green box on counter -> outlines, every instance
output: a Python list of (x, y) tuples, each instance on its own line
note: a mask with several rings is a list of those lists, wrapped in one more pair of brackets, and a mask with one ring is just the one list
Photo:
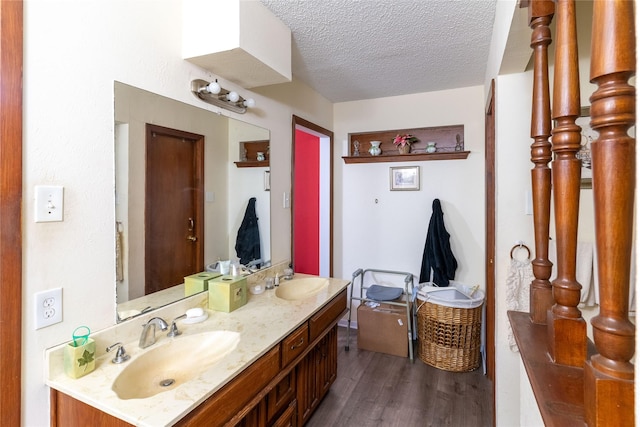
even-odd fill
[(208, 290), (208, 285), (209, 281), (218, 277), (222, 275), (217, 272), (201, 272), (196, 274), (191, 275), (184, 278), (185, 290), (185, 297), (199, 293)]
[(245, 277), (239, 276), (224, 275), (215, 278), (209, 281), (209, 291), (208, 305), (211, 310), (227, 312), (231, 312), (246, 304), (247, 300), (247, 281)]

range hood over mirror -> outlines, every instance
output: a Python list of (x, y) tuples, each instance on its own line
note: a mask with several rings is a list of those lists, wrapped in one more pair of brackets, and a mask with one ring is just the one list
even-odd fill
[[(235, 249), (236, 237), (250, 198), (256, 197), (256, 210), (259, 221), (262, 260), (266, 263), (271, 260), (270, 235), (270, 191), (265, 191), (264, 174), (268, 167), (236, 168), (233, 162), (240, 160), (242, 142), (271, 139), (269, 130), (133, 87), (119, 82), (115, 82), (115, 162), (116, 212), (115, 237), (117, 250), (116, 261), (121, 270), (116, 274), (117, 320), (122, 320), (175, 301), (185, 296), (183, 283), (167, 283), (160, 292), (148, 296), (145, 290), (145, 211), (154, 207), (146, 206), (146, 142), (148, 125), (204, 136), (203, 165), (203, 232), (201, 242), (204, 254), (204, 266), (220, 260), (237, 259)], [(185, 220), (185, 227), (192, 223)]]

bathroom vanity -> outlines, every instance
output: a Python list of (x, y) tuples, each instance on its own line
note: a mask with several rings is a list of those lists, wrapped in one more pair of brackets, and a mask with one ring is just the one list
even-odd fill
[[(47, 383), (51, 388), (51, 426), (84, 426), (89, 425), (112, 426), (202, 426), (234, 425), (249, 426), (302, 426), (309, 418), (329, 389), (336, 377), (337, 369), (337, 323), (347, 309), (347, 281), (327, 278), (327, 286), (307, 297), (294, 300), (288, 300), (278, 297), (273, 289), (258, 295), (251, 295), (248, 304), (231, 313), (210, 312), (209, 320), (200, 324), (186, 325), (179, 324), (184, 336), (215, 330), (232, 330), (241, 333), (237, 347), (204, 373), (167, 391), (142, 399), (120, 399), (111, 388), (114, 380), (126, 369), (126, 365), (154, 347), (143, 350), (137, 348), (137, 342), (128, 342), (126, 351), (132, 355), (131, 361), (119, 365), (111, 364), (112, 354), (99, 355), (96, 370), (82, 378), (75, 380), (66, 377), (56, 364), (59, 360), (58, 349), (48, 351), (49, 369)], [(158, 331), (158, 341), (154, 346), (160, 346), (168, 340), (165, 333)], [(172, 338), (177, 344), (181, 337)]]

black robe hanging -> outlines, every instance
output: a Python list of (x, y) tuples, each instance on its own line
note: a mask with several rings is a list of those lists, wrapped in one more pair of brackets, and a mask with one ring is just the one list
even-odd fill
[[(434, 199), (432, 207), (433, 212), (429, 224), (428, 231), (424, 249), (420, 277), (420, 283), (432, 281), (438, 286), (445, 287), (449, 285), (449, 281), (454, 279), (457, 262), (451, 250), (450, 244), (449, 240), (450, 236), (445, 227), (444, 222), (443, 213), (439, 199)], [(433, 269), (433, 280), (431, 280), (431, 272)]]
[(261, 259), (260, 241), (260, 237), (258, 225), (258, 220), (255, 209), (256, 197), (251, 197), (248, 203), (243, 220), (237, 234), (235, 249), (241, 264), (245, 265), (254, 260)]

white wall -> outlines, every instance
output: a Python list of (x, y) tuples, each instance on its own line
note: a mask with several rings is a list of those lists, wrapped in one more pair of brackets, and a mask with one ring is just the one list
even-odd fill
[[(334, 275), (348, 279), (357, 268), (375, 268), (410, 272), (419, 277), (423, 251), (434, 198), (440, 198), (443, 208), (445, 224), (451, 236), (451, 248), (459, 264), (455, 279), (468, 284), (478, 284), (484, 289), (484, 96), (482, 86), (336, 104), (334, 110), (335, 161), (334, 166), (335, 181), (343, 184), (335, 189), (334, 197), (336, 217), (335, 265)], [(429, 161), (386, 163), (345, 164), (341, 158), (348, 153), (348, 133), (357, 132), (450, 125), (463, 124), (465, 149), (471, 152), (466, 160)], [(389, 191), (389, 167), (404, 166), (420, 166), (421, 183), (419, 191)]]
[[(173, 0), (135, 1), (30, 0), (24, 3), (24, 102), (23, 315), (23, 373), (22, 412), (23, 426), (48, 426), (48, 390), (44, 383), (44, 349), (68, 340), (76, 326), (86, 325), (95, 331), (113, 324), (115, 319), (114, 204), (114, 113), (113, 86), (115, 80), (270, 129), (272, 143), (271, 147), (272, 193), (280, 195), (272, 205), (272, 260), (281, 261), (289, 258), (290, 234), (290, 212), (279, 203), (282, 193), (290, 190), (291, 115), (296, 114), (326, 127), (331, 127), (332, 105), (309, 88), (297, 82), (266, 90), (278, 95), (278, 99), (240, 88), (219, 79), (223, 86), (257, 100), (257, 108), (242, 116), (200, 102), (189, 91), (190, 80), (197, 78), (212, 80), (216, 77), (181, 59), (181, 2)], [(35, 224), (33, 220), (34, 186), (42, 184), (64, 185), (65, 189), (64, 222)], [(41, 330), (34, 330), (33, 294), (39, 291), (62, 286), (63, 290), (63, 322)]]
[[(238, 168), (233, 162), (240, 160), (239, 142), (265, 140), (269, 139), (269, 131), (236, 121), (237, 122), (230, 123), (228, 143), (230, 160), (227, 165), (229, 173), (228, 192), (229, 196), (228, 205), (228, 257), (232, 260), (239, 260), (235, 249), (237, 234), (245, 214), (249, 199), (255, 196), (256, 200), (255, 204), (261, 243), (261, 256), (264, 261), (271, 260), (270, 243), (271, 234), (270, 225), (270, 199), (271, 191), (264, 191), (264, 174), (270, 167)], [(206, 262), (213, 262), (218, 259), (213, 259)]]
[(517, 0), (502, 0), (496, 2), (496, 9), (492, 37), (485, 75), (485, 81), (484, 85), (486, 94), (488, 94), (491, 86), (491, 80), (495, 78), (499, 73), (504, 57), (512, 21), (518, 2)]
[(496, 256), (495, 260), (496, 282), (495, 305), (496, 309), (495, 318), (496, 328), (495, 333), (496, 373), (495, 377), (496, 397), (496, 425), (501, 426), (519, 425), (520, 420), (519, 383), (519, 371), (520, 355), (510, 351), (507, 339), (508, 332), (507, 327), (506, 280), (510, 262), (510, 251), (516, 241), (522, 240), (533, 250), (533, 217), (524, 213), (525, 191), (531, 188), (530, 173), (530, 124), (532, 73), (521, 73), (498, 77), (496, 84), (496, 154), (495, 169), (496, 191)]

